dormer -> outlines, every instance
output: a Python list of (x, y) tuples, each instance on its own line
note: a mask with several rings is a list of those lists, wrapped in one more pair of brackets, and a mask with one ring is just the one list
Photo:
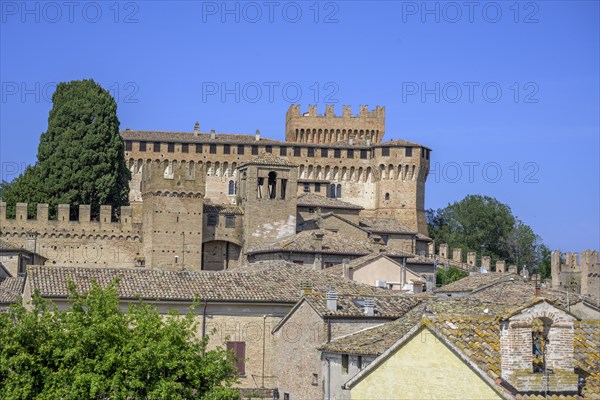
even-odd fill
[(533, 303), (512, 313), (500, 322), (501, 377), (519, 393), (544, 393), (577, 394), (578, 375), (574, 372), (574, 328), (576, 317), (553, 306), (544, 299), (540, 298)]

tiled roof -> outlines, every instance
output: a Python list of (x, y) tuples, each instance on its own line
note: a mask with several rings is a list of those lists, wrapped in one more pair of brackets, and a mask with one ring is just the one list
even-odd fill
[(512, 279), (519, 277), (515, 274), (511, 273), (499, 273), (492, 272), (488, 273), (476, 273), (444, 286), (443, 286), (435, 291), (437, 293), (460, 292), (470, 292), (484, 286), (492, 284), (496, 282)]
[(274, 262), (260, 262), (230, 271), (204, 271), (198, 272), (131, 269), (29, 266), (29, 273), (31, 290), (39, 289), (42, 297), (63, 298), (68, 296), (67, 284), (71, 279), (82, 292), (89, 290), (94, 279), (102, 286), (106, 286), (116, 278), (121, 280), (118, 289), (119, 294), (123, 299), (171, 300), (189, 301), (197, 297), (203, 299), (229, 301), (249, 301), (294, 303), (301, 298), (301, 289), (308, 283), (317, 293), (325, 293), (331, 285), (339, 294), (351, 293), (358, 296), (375, 296), (386, 291), (355, 282), (291, 263), (278, 261)]
[(217, 213), (223, 215), (244, 215), (244, 209), (236, 205), (230, 204), (217, 204), (205, 203), (203, 206), (203, 213)]
[(0, 239), (0, 251), (17, 251), (21, 248), (20, 247), (13, 243), (3, 240)]
[(400, 222), (393, 218), (377, 217), (364, 217), (359, 220), (360, 225), (370, 232), (377, 233), (396, 233), (415, 234), (415, 232)]
[(391, 140), (384, 142), (379, 143), (374, 145), (375, 147), (396, 146), (418, 147), (421, 147), (421, 145), (414, 142), (412, 142), (400, 139), (394, 139), (396, 140)]
[(120, 132), (124, 140), (141, 141), (173, 142), (182, 143), (229, 143), (246, 144), (250, 145), (254, 144), (259, 145), (271, 144), (276, 145), (284, 145), (286, 142), (261, 137), (257, 142), (254, 134), (237, 134), (215, 133), (215, 138), (211, 140), (211, 133), (200, 133), (196, 135), (192, 132), (149, 131), (137, 130), (126, 130)]
[(304, 295), (306, 299), (317, 312), (322, 316), (335, 316), (346, 317), (350, 316), (357, 317), (365, 316), (364, 304), (362, 302), (365, 298), (374, 299), (375, 309), (374, 317), (385, 318), (398, 318), (402, 316), (412, 309), (419, 301), (416, 297), (398, 293), (389, 293), (389, 291), (385, 295), (371, 296), (339, 295), (337, 302), (337, 311), (328, 311), (326, 296), (324, 293)]
[(239, 167), (250, 165), (260, 165), (277, 166), (292, 167), (296, 167), (297, 165), (287, 160), (277, 156), (269, 152), (263, 152), (262, 154), (240, 164)]
[(25, 279), (24, 277), (8, 277), (0, 282), (0, 304), (11, 304), (20, 301), (23, 290)]
[(312, 193), (305, 193), (297, 197), (297, 206), (314, 207), (330, 208), (343, 209), (349, 209), (362, 210), (364, 207), (350, 203), (335, 199), (330, 198)]
[(335, 232), (320, 229), (314, 230), (304, 231), (273, 244), (258, 244), (248, 250), (248, 254), (257, 253), (267, 253), (283, 251), (292, 252), (316, 252), (318, 243), (317, 237), (322, 234), (321, 245), (321, 253), (357, 255), (364, 255), (372, 253), (383, 253), (387, 255), (398, 256), (410, 256), (409, 254), (388, 247), (383, 245), (374, 243), (368, 239), (359, 239)]

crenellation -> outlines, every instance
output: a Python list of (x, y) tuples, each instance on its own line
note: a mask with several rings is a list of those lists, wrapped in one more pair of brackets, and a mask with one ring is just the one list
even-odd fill
[(15, 217), (16, 215), (16, 220), (21, 221), (27, 221), (28, 217), (27, 208), (28, 210), (28, 204), (26, 203), (17, 203), (16, 206), (16, 212)]
[(91, 206), (89, 205), (79, 205), (79, 222), (83, 224), (87, 224), (91, 222)]

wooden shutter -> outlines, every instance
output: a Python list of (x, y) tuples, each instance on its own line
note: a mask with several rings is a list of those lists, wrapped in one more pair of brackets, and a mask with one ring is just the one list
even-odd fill
[(233, 342), (229, 341), (226, 345), (227, 350), (233, 350), (235, 359), (234, 364), (236, 367), (239, 375), (245, 375), (245, 342)]

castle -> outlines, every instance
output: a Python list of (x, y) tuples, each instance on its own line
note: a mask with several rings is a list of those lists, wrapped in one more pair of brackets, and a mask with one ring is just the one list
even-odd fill
[[(343, 241), (349, 237), (363, 246), (356, 253), (338, 254), (319, 247), (318, 255), (308, 260), (292, 259), (282, 251), (269, 257), (287, 258), (292, 262), (337, 263), (375, 250), (406, 258), (410, 254), (428, 255), (431, 246), (424, 211), (424, 191), (429, 168), (431, 150), (425, 146), (402, 140), (383, 141), (385, 133), (385, 108), (362, 106), (357, 116), (346, 105), (341, 116), (335, 115), (333, 106), (327, 106), (324, 115), (318, 115), (316, 106), (310, 106), (307, 113), (302, 114), (298, 105), (292, 105), (286, 113), (285, 141), (263, 138), (258, 130), (254, 135), (201, 132), (197, 122), (191, 132), (122, 131), (126, 162), (132, 173), (130, 184), (130, 205), (115, 212), (108, 206), (101, 207), (99, 220), (91, 220), (90, 206), (79, 205), (79, 220), (70, 220), (70, 205), (59, 205), (56, 220), (48, 220), (48, 205), (39, 204), (36, 219), (27, 219), (27, 204), (17, 203), (15, 220), (6, 218), (6, 204), (0, 203), (0, 238), (44, 256), (47, 264), (96, 267), (136, 267), (197, 270), (204, 269), (218, 270), (234, 268), (247, 262), (250, 253), (257, 257), (271, 247), (280, 249), (282, 240), (293, 238), (321, 241), (322, 236), (301, 231), (325, 229), (328, 241)], [(301, 244), (296, 243), (299, 253), (303, 250)]]

